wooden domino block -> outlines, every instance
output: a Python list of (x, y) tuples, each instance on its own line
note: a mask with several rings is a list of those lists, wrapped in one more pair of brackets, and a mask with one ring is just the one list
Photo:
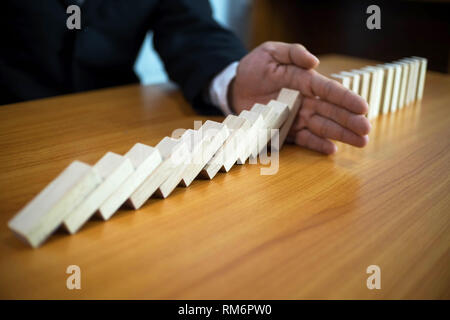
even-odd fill
[(412, 58), (419, 60), (420, 66), (419, 76), (417, 94), (416, 99), (420, 101), (423, 97), (424, 86), (425, 82), (427, 67), (427, 59), (425, 58), (413, 56)]
[(401, 61), (407, 63), (410, 71), (408, 77), (408, 85), (406, 91), (406, 99), (405, 97), (406, 102), (406, 106), (410, 105), (413, 101), (412, 97), (413, 95), (413, 90), (415, 81), (416, 73), (416, 67), (415, 62), (409, 59), (405, 58), (400, 60)]
[(78, 231), (81, 226), (98, 210), (101, 205), (114, 191), (118, 189), (125, 180), (134, 170), (132, 163), (128, 158), (108, 151), (93, 167), (99, 174), (103, 181), (84, 199), (82, 203), (73, 210), (64, 220), (63, 224), (67, 231), (72, 234)]
[(414, 74), (413, 79), (412, 90), (410, 100), (411, 102), (415, 102), (417, 101), (418, 93), (418, 89), (420, 85), (420, 80), (421, 64), (421, 60), (413, 57), (405, 59), (408, 61), (413, 65)]
[(270, 122), (275, 116), (275, 111), (273, 108), (266, 105), (256, 103), (252, 106), (251, 111), (257, 113), (261, 115), (264, 121), (264, 127), (258, 131), (257, 140), (255, 147), (256, 147), (255, 151), (251, 153), (250, 157), (256, 158), (258, 155), (267, 144), (270, 138)]
[(302, 97), (299, 91), (283, 88), (280, 92), (276, 100), (283, 103), (287, 104), (289, 110), (289, 114), (287, 118), (283, 124), (280, 128), (279, 135), (279, 148), (281, 149), (286, 139), (296, 117), (301, 105), (302, 101)]
[(265, 124), (266, 130), (261, 130), (258, 135), (258, 149), (257, 154), (261, 153), (264, 147), (266, 147), (271, 138), (275, 135), (273, 129), (279, 129), (289, 116), (289, 108), (287, 104), (279, 101), (271, 100), (268, 105), (256, 104), (252, 107), (251, 111), (259, 114), (263, 117)]
[(228, 137), (230, 133), (227, 127), (223, 123), (207, 120), (198, 131), (200, 138), (198, 142), (199, 148), (194, 147), (191, 156), (191, 162), (184, 171), (180, 183), (181, 186), (188, 187), (223, 144)]
[(368, 103), (369, 105), (369, 111), (367, 116), (370, 120), (371, 119), (375, 118), (377, 114), (377, 106), (378, 78), (379, 78), (378, 71), (377, 69), (368, 66), (368, 67), (361, 69), (370, 73), (370, 87), (368, 95), (369, 97)]
[(399, 61), (407, 64), (408, 66), (409, 71), (408, 75), (408, 79), (405, 98), (405, 104), (406, 106), (410, 105), (413, 101), (413, 98), (415, 94), (414, 91), (415, 83), (417, 82), (416, 77), (416, 71), (417, 67), (416, 62), (412, 60), (407, 58), (406, 58), (399, 60)]
[(244, 145), (240, 142), (245, 141), (246, 134), (251, 125), (250, 122), (243, 118), (238, 117), (234, 115), (230, 115), (222, 122), (229, 130), (230, 134), (224, 143), (209, 162), (205, 166), (199, 175), (204, 178), (211, 179), (221, 170), (227, 173), (236, 162), (240, 154), (242, 154)]
[(401, 65), (396, 63), (391, 63), (393, 64), (388, 64), (393, 67), (393, 72), (394, 74), (393, 79), (392, 94), (390, 110), (391, 112), (395, 112), (397, 109), (399, 104), (399, 100), (402, 72), (402, 67)]
[(360, 93), (360, 88), (361, 76), (360, 74), (355, 72), (350, 72), (344, 71), (339, 74), (346, 76), (347, 76), (351, 78), (351, 90), (355, 93), (359, 95)]
[(173, 172), (183, 164), (183, 160), (178, 157), (179, 154), (180, 156), (187, 154), (187, 146), (185, 142), (180, 139), (175, 139), (170, 137), (166, 137), (161, 140), (155, 148), (159, 151), (162, 157), (163, 161), (144, 181), (133, 193), (127, 202), (135, 209), (139, 209), (156, 191), (168, 178), (172, 172)]
[(263, 118), (260, 114), (247, 110), (243, 110), (239, 115), (239, 117), (246, 119), (251, 125), (247, 131), (246, 138), (242, 141), (243, 145), (243, 152), (238, 158), (236, 164), (244, 164), (251, 155), (255, 155), (257, 151), (257, 144), (258, 136), (259, 132), (265, 128), (265, 123)]
[(345, 88), (350, 89), (351, 89), (351, 83), (352, 77), (350, 76), (339, 74), (331, 74), (332, 79), (333, 78), (343, 85)]
[(105, 220), (109, 219), (120, 207), (156, 168), (162, 161), (162, 158), (158, 150), (149, 146), (137, 142), (124, 156), (129, 159), (133, 165), (134, 169), (133, 173), (127, 177), (127, 179), (121, 184), (119, 188), (114, 191), (100, 207), (98, 211), (99, 215)]
[(37, 247), (43, 243), (61, 224), (70, 212), (80, 204), (85, 198), (101, 181), (99, 174), (90, 166), (84, 163), (78, 161), (74, 161), (55, 179), (48, 185), (15, 216), (9, 221), (8, 225), (19, 237), (27, 242), (33, 247)]
[(396, 63), (402, 66), (402, 70), (401, 74), (402, 74), (401, 82), (399, 99), (398, 108), (401, 109), (405, 106), (406, 102), (406, 94), (408, 85), (409, 73), (410, 71), (409, 64), (404, 62), (398, 61), (394, 63)]
[(270, 129), (280, 129), (287, 120), (290, 114), (289, 107), (286, 103), (276, 100), (271, 100), (268, 104), (267, 106), (273, 108), (275, 112), (273, 116), (273, 118), (268, 118), (268, 122)]
[(412, 89), (411, 98), (411, 102), (416, 102), (417, 92), (419, 80), (420, 68), (420, 61), (416, 59), (412, 58), (409, 58), (413, 64), (414, 66), (414, 73)]
[(186, 147), (178, 153), (177, 158), (177, 165), (170, 173), (168, 177), (158, 188), (155, 193), (156, 196), (164, 198), (167, 198), (180, 183), (182, 179), (185, 170), (191, 162), (192, 154), (194, 152), (200, 147), (199, 141), (200, 139), (198, 130), (187, 129), (180, 138), (180, 140)]
[(367, 71), (361, 70), (352, 70), (353, 73), (356, 73), (360, 75), (360, 95), (365, 101), (369, 102), (369, 92), (371, 80), (371, 73)]
[(392, 98), (392, 89), (394, 77), (394, 68), (392, 65), (388, 64), (381, 64), (377, 67), (383, 68), (385, 76), (384, 76), (382, 84), (382, 92), (381, 96), (382, 110), (381, 108), (382, 114), (387, 114), (390, 110)]
[(371, 119), (376, 118), (380, 114), (381, 98), (383, 86), (384, 74), (384, 69), (377, 67), (369, 66), (362, 69), (372, 72), (371, 73), (371, 79), (370, 96), (369, 111), (368, 118)]

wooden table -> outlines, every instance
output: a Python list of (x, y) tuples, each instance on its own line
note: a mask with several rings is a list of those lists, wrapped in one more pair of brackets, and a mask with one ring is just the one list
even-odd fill
[[(364, 149), (357, 149), (339, 144), (339, 153), (329, 157), (290, 145), (285, 146), (280, 154), (280, 170), (275, 176), (260, 176), (260, 165), (235, 166), (228, 174), (220, 174), (211, 181), (197, 180), (187, 189), (179, 188), (166, 200), (152, 199), (138, 212), (122, 209), (109, 222), (91, 221), (78, 234), (71, 236), (62, 231), (57, 232), (41, 248), (34, 250), (20, 242), (7, 227), (7, 221), (28, 201), (74, 159), (94, 164), (106, 151), (125, 153), (136, 141), (153, 145), (177, 128), (192, 128), (194, 119), (206, 119), (196, 115), (172, 85), (142, 87), (135, 85), (46, 99), (0, 107), (0, 298), (155, 298), (159, 299), (204, 298), (297, 299), (308, 298), (450, 298), (450, 176), (450, 76), (430, 72), (427, 77), (423, 102), (390, 115), (380, 117), (374, 123), (369, 145)], [(375, 62), (337, 56), (322, 57), (320, 69), (324, 74), (363, 66)], [(67, 290), (65, 268), (74, 264), (81, 267), (81, 290)], [(369, 290), (366, 286), (366, 267), (377, 264), (381, 269), (381, 290)]]

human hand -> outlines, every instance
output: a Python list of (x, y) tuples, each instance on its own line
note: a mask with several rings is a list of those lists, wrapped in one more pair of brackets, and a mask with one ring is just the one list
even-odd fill
[(288, 88), (299, 90), (303, 96), (303, 102), (296, 119), (289, 133), (289, 140), (300, 146), (327, 154), (331, 154), (337, 151), (335, 144), (329, 139), (337, 140), (358, 147), (364, 147), (368, 141), (367, 135), (370, 130), (370, 123), (364, 115), (368, 112), (367, 102), (358, 95), (347, 89), (337, 82), (326, 77), (313, 70), (319, 63), (318, 59), (310, 53), (301, 45), (276, 42), (266, 42), (252, 51), (240, 61), (236, 77), (230, 85), (229, 94), (229, 100), (233, 109), (238, 113), (244, 109), (250, 109), (254, 102), (265, 103), (276, 98), (281, 88)]

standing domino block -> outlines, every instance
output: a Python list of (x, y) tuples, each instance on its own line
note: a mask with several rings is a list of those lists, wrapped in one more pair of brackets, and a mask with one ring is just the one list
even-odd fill
[(371, 76), (370, 72), (361, 70), (352, 70), (353, 73), (356, 73), (360, 75), (361, 77), (360, 92), (360, 96), (367, 102), (369, 102), (369, 96), (370, 80), (370, 76)]
[(406, 91), (406, 96), (405, 101), (406, 99), (406, 105), (410, 105), (413, 101), (412, 97), (413, 97), (415, 79), (416, 75), (416, 66), (413, 60), (407, 59), (409, 58), (405, 58), (400, 60), (401, 61), (408, 64), (410, 72), (409, 71), (408, 80), (408, 85)]
[(398, 64), (394, 63), (391, 63), (393, 64), (388, 64), (393, 67), (394, 72), (392, 93), (391, 106), (390, 108), (391, 112), (395, 112), (398, 109), (400, 91), (402, 72), (402, 66)]
[(99, 215), (105, 220), (108, 220), (144, 181), (162, 161), (161, 155), (158, 150), (149, 146), (137, 142), (125, 155), (126, 158), (130, 159), (135, 171), (121, 184), (119, 188), (114, 191), (100, 207), (98, 211)]
[(286, 120), (280, 128), (279, 135), (279, 149), (281, 149), (286, 139), (296, 117), (302, 102), (302, 97), (299, 91), (283, 88), (280, 92), (276, 100), (283, 103), (287, 104), (289, 110), (289, 114)]
[(411, 102), (415, 102), (417, 99), (417, 93), (419, 85), (420, 79), (420, 73), (421, 65), (420, 67), (421, 62), (420, 60), (413, 57), (411, 58), (407, 58), (406, 60), (410, 62), (413, 66), (414, 74), (413, 79), (412, 90), (410, 100)]
[(406, 91), (405, 101), (405, 105), (411, 105), (409, 104), (413, 102), (412, 96), (413, 98), (414, 92), (414, 85), (416, 74), (416, 66), (414, 62), (409, 59), (405, 58), (406, 59), (401, 59), (400, 62), (406, 63), (408, 66), (409, 71), (408, 75), (408, 79)]
[(129, 204), (135, 209), (139, 209), (169, 177), (171, 173), (182, 165), (182, 159), (178, 158), (177, 155), (182, 155), (187, 153), (187, 146), (185, 142), (180, 139), (175, 139), (170, 137), (166, 137), (162, 140), (161, 140), (155, 148), (159, 151), (162, 157), (163, 161), (145, 180), (133, 193), (128, 200)]
[(42, 244), (61, 224), (70, 212), (80, 204), (85, 198), (101, 181), (99, 174), (90, 166), (84, 163), (78, 161), (74, 161), (55, 179), (48, 185), (13, 218), (9, 221), (8, 225), (19, 237), (23, 239), (35, 248)]
[(265, 123), (263, 118), (260, 114), (247, 110), (243, 110), (238, 116), (247, 120), (252, 125), (247, 131), (246, 137), (242, 141), (243, 147), (243, 151), (241, 155), (237, 158), (237, 164), (244, 164), (247, 160), (251, 154), (255, 155), (257, 151), (256, 149), (257, 147), (258, 133), (265, 127)]
[(411, 96), (411, 100), (412, 102), (416, 102), (417, 92), (419, 80), (420, 68), (420, 61), (416, 59), (412, 58), (409, 58), (413, 64), (414, 66), (414, 74), (412, 90)]
[(380, 114), (381, 96), (383, 87), (384, 73), (384, 69), (377, 67), (369, 67), (363, 68), (372, 72), (372, 83), (370, 95), (373, 100), (373, 107), (370, 107), (369, 114), (369, 119), (376, 118)]
[(392, 65), (388, 64), (381, 64), (383, 65), (378, 65), (379, 67), (384, 69), (385, 75), (382, 87), (382, 114), (387, 114), (389, 111), (391, 106), (392, 96), (392, 90), (394, 75), (394, 68)]
[(420, 64), (420, 68), (417, 93), (416, 99), (420, 101), (423, 97), (424, 86), (425, 82), (427, 66), (427, 59), (425, 58), (418, 57), (414, 56), (413, 58), (419, 60)]
[(125, 180), (134, 170), (132, 163), (129, 159), (117, 154), (108, 151), (93, 167), (98, 172), (102, 179), (102, 181), (92, 193), (66, 217), (63, 224), (67, 231), (72, 234), (78, 231), (81, 226), (98, 210), (101, 205), (114, 191), (118, 189)]
[(352, 77), (350, 76), (339, 74), (331, 74), (331, 77), (334, 78), (346, 88), (349, 89), (351, 89), (351, 83)]
[(361, 77), (359, 73), (343, 71), (343, 72), (339, 73), (345, 76), (351, 77), (351, 90), (355, 93), (359, 95), (360, 93), (360, 79)]
[(401, 109), (405, 106), (406, 100), (406, 95), (408, 84), (409, 75), (410, 69), (408, 64), (404, 62), (396, 62), (396, 63), (401, 65), (402, 67), (402, 77), (400, 89), (399, 103), (398, 104), (399, 109)]
[(230, 133), (227, 127), (223, 124), (215, 121), (207, 120), (199, 130), (200, 138), (199, 142), (200, 146), (197, 150), (191, 153), (191, 162), (183, 173), (181, 182), (180, 183), (181, 186), (188, 187), (223, 144), (228, 137)]
[(223, 122), (230, 132), (229, 136), (210, 161), (205, 166), (202, 170), (200, 175), (204, 178), (211, 179), (222, 169), (224, 172), (228, 172), (236, 162), (239, 155), (242, 154), (244, 145), (240, 142), (244, 140), (247, 131), (251, 126), (250, 122), (243, 118), (238, 117), (234, 115), (228, 115)]
[(370, 87), (368, 95), (369, 99), (368, 101), (369, 107), (369, 111), (367, 117), (370, 119), (374, 118), (375, 111), (376, 107), (376, 98), (378, 74), (376, 69), (370, 67), (366, 67), (362, 70), (369, 72), (370, 74)]

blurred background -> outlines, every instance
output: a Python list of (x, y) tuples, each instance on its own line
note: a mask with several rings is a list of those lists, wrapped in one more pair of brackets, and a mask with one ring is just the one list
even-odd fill
[[(223, 25), (235, 31), (249, 50), (268, 40), (272, 40), (303, 43), (312, 53), (317, 55), (334, 53), (386, 62), (413, 55), (425, 57), (429, 60), (428, 69), (444, 73), (450, 72), (450, 17), (450, 1), (430, 1), (424, 0), (408, 1), (392, 0), (388, 1), (342, 0), (338, 1), (326, 0), (210, 0), (216, 20)], [(164, 82), (168, 79), (161, 62), (152, 45), (152, 34), (148, 34), (143, 44), (135, 64), (135, 70), (143, 84), (148, 84)], [(377, 4), (381, 10), (381, 30), (368, 30), (365, 22), (369, 16), (365, 11), (370, 4)]]

